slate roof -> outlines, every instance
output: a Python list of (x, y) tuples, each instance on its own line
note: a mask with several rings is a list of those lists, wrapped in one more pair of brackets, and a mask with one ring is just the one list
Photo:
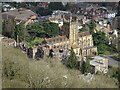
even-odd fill
[[(65, 36), (59, 36), (61, 35), (54, 37), (50, 38), (46, 38), (44, 39), (48, 42), (56, 42), (57, 41), (58, 43), (59, 39), (60, 39), (64, 40), (68, 38)], [(60, 40), (60, 42), (61, 42), (61, 41)]]
[(79, 37), (88, 36), (86, 35), (91, 35), (89, 31), (85, 31), (87, 32), (79, 32), (78, 35)]
[(17, 18), (15, 19), (21, 20), (25, 20), (29, 19), (32, 15), (36, 15), (37, 17), (37, 14), (32, 11), (28, 9), (14, 9), (16, 10), (12, 10), (7, 12), (3, 12), (2, 15), (4, 16), (5, 15), (9, 15), (15, 17)]

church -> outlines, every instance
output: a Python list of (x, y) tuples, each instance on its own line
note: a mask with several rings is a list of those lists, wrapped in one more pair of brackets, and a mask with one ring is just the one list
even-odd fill
[(92, 35), (91, 35), (89, 31), (81, 32), (78, 30), (78, 17), (75, 15), (64, 15), (63, 20), (63, 25), (61, 31), (62, 29), (62, 35), (57, 36), (55, 37), (49, 38), (45, 38), (45, 40), (49, 48), (49, 49), (53, 49), (54, 51), (62, 49), (63, 50), (68, 49), (66, 50), (70, 50), (72, 47), (76, 55), (79, 59), (78, 60), (80, 61), (85, 57), (89, 56), (93, 56), (97, 54), (97, 47), (94, 46), (93, 41)]

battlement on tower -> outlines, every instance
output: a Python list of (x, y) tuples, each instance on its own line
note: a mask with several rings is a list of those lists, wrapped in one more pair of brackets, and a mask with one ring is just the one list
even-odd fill
[(63, 23), (66, 24), (66, 23), (69, 24), (78, 22), (78, 17), (75, 15), (69, 14), (71, 15), (64, 15), (63, 19)]

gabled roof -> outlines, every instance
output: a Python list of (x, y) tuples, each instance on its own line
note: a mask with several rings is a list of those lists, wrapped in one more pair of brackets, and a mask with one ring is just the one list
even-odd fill
[(2, 15), (9, 15), (15, 17), (17, 18), (15, 19), (22, 20), (26, 20), (32, 16), (34, 15), (37, 16), (37, 14), (32, 11), (28, 9), (22, 9), (24, 8), (20, 9), (17, 9), (6, 12), (3, 12)]

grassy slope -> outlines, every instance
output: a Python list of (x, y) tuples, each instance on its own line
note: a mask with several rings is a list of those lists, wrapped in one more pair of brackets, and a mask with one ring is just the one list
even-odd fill
[(2, 33), (2, 21), (0, 19), (0, 33)]
[[(4, 68), (8, 68), (6, 70), (10, 71), (9, 70), (11, 64), (8, 63), (12, 62), (12, 67), (15, 71), (16, 69), (16, 75), (12, 77), (14, 78), (12, 80), (8, 79), (8, 77), (6, 78), (4, 74), (3, 79), (3, 87), (20, 87), (18, 88), (25, 87), (47, 87), (58, 88), (62, 87), (77, 88), (87, 88), (102, 87), (106, 88), (106, 87), (110, 88), (114, 88), (118, 86), (115, 84), (115, 80), (111, 78), (109, 78), (105, 76), (99, 75), (95, 76), (96, 79), (94, 79), (89, 83), (88, 83), (81, 78), (78, 77), (79, 74), (80, 76), (80, 72), (76, 70), (71, 70), (67, 68), (63, 65), (60, 62), (60, 61), (54, 59), (44, 58), (44, 60), (39, 61), (35, 61), (31, 59), (31, 60), (27, 58), (25, 54), (24, 54), (18, 49), (13, 48), (6, 46), (4, 46), (2, 47), (3, 57), (2, 57)], [(66, 79), (62, 77), (65, 75), (67, 75), (68, 78)], [(48, 77), (48, 81), (47, 79), (45, 80), (46, 77)], [(65, 83), (67, 83), (66, 87), (65, 84)], [(13, 63), (14, 61), (14, 65)]]

